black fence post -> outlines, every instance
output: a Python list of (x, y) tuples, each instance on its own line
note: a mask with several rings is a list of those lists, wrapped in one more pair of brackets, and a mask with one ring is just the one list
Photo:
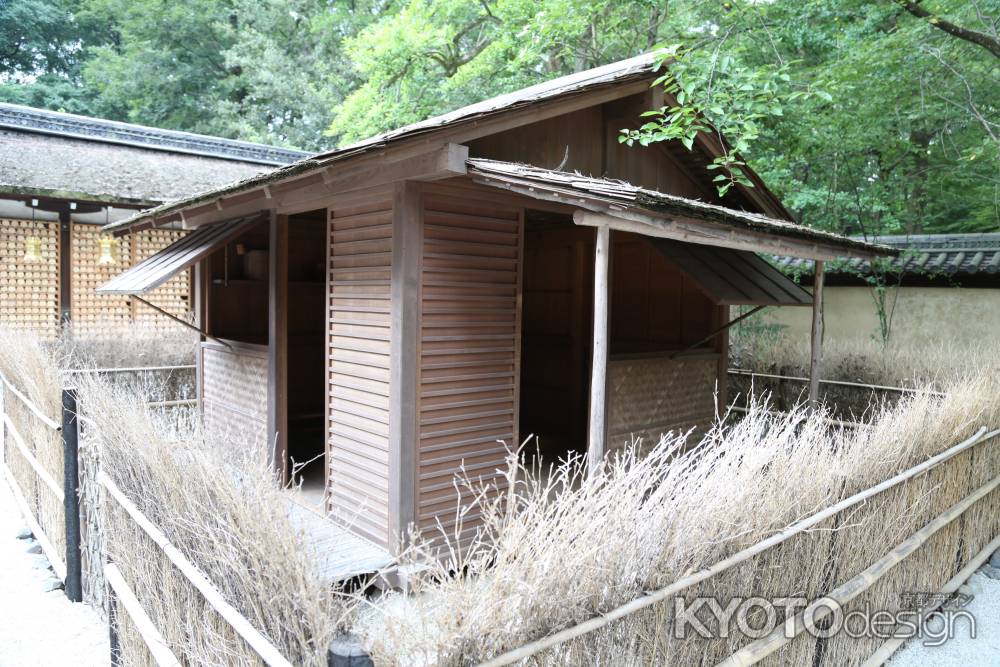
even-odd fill
[(111, 667), (121, 667), (121, 657), (120, 644), (117, 623), (117, 604), (116, 595), (114, 589), (109, 585), (107, 588), (107, 603), (109, 634), (110, 662)]
[(328, 667), (374, 667), (374, 663), (368, 653), (364, 649), (357, 637), (353, 635), (343, 634), (336, 638), (328, 648)]
[(73, 602), (82, 602), (80, 509), (78, 492), (79, 480), (79, 462), (78, 457), (79, 435), (79, 423), (77, 419), (77, 393), (75, 388), (64, 388), (62, 394), (62, 436), (64, 459), (64, 514), (66, 553), (65, 557), (66, 567), (65, 594)]

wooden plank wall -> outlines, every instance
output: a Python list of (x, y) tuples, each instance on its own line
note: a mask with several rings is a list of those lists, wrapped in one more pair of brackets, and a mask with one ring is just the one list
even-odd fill
[[(514, 444), (518, 433), (517, 415), (520, 332), (519, 300), (523, 230), (523, 216), (517, 207), (476, 197), (474, 192), (452, 195), (445, 187), (426, 187), (424, 195), (424, 218), (421, 260), (417, 429), (416, 522), (425, 535), (433, 538), (438, 521), (453, 536), (457, 495), (452, 481), (462, 465), (469, 477), (495, 478), (495, 470), (503, 465), (507, 450), (502, 442)], [(465, 532), (475, 527), (476, 518), (469, 515), (462, 524)]]
[(330, 209), (329, 240), (329, 265), (327, 341), (328, 423), (329, 511), (357, 532), (383, 546), (389, 546), (389, 428), (392, 208), (391, 194), (381, 193), (363, 200), (336, 205)]
[(611, 340), (611, 354), (680, 350), (702, 339), (721, 323), (715, 321), (717, 307), (704, 293), (695, 282), (672, 264), (639, 234), (613, 233)]
[[(0, 219), (0, 322), (3, 326), (35, 333), (46, 338), (51, 338), (57, 334), (59, 326), (59, 266), (60, 240), (59, 223), (27, 220)], [(24, 259), (27, 238), (39, 238), (41, 242), (41, 261), (28, 261)]]
[(209, 341), (201, 343), (202, 394), (204, 421), (209, 429), (218, 429), (230, 443), (259, 448), (263, 455), (267, 444), (266, 413), (268, 379), (266, 346), (230, 342), (231, 350), (217, 343)]

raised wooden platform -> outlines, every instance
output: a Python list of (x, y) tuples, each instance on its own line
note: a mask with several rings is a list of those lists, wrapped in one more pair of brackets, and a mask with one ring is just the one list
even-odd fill
[(299, 492), (293, 492), (289, 495), (288, 506), (289, 515), (295, 525), (303, 529), (307, 546), (313, 551), (320, 566), (321, 576), (332, 584), (354, 577), (372, 574), (392, 565), (395, 561), (387, 551), (352, 533), (324, 515), (320, 509), (312, 506)]

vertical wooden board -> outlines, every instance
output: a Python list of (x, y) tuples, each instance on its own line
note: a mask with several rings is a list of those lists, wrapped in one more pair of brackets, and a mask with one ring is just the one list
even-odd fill
[[(495, 479), (497, 467), (503, 467), (507, 445), (515, 445), (519, 356), (523, 215), (518, 207), (472, 199), (467, 195), (449, 195), (440, 188), (424, 197), (424, 227), (421, 262), (421, 307), (418, 384), (417, 523), (432, 538), (439, 522), (448, 532), (455, 529), (455, 509), (459, 500), (452, 482), (463, 467), (472, 479)], [(475, 527), (474, 518), (463, 523), (466, 532)], [(483, 242), (483, 234), (490, 232), (490, 242)]]
[(526, 163), (553, 169), (561, 166), (561, 170), (600, 177), (603, 159), (603, 147), (600, 140), (603, 130), (601, 107), (595, 106), (484, 137), (469, 143), (470, 156)]
[[(59, 222), (6, 219), (0, 219), (0, 323), (13, 329), (33, 332), (45, 338), (52, 338), (57, 334), (60, 320), (59, 305)], [(27, 239), (39, 239), (40, 258), (35, 260), (26, 259)]]
[(390, 340), (392, 316), (392, 227), (393, 205), (391, 195), (379, 193), (351, 203), (337, 204), (328, 209), (329, 223), (327, 310), (327, 423), (328, 509), (333, 516), (356, 532), (383, 547), (389, 548), (389, 478), (390, 350), (386, 342)]

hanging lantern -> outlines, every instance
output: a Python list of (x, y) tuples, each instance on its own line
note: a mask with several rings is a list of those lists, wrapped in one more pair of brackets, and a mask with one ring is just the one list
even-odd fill
[(22, 259), (26, 262), (34, 262), (42, 260), (41, 249), (41, 239), (37, 237), (29, 237), (25, 239), (25, 253)]
[(118, 263), (113, 253), (115, 240), (110, 238), (101, 238), (99, 241), (99, 246), (100, 250), (97, 264), (103, 266), (112, 265)]

